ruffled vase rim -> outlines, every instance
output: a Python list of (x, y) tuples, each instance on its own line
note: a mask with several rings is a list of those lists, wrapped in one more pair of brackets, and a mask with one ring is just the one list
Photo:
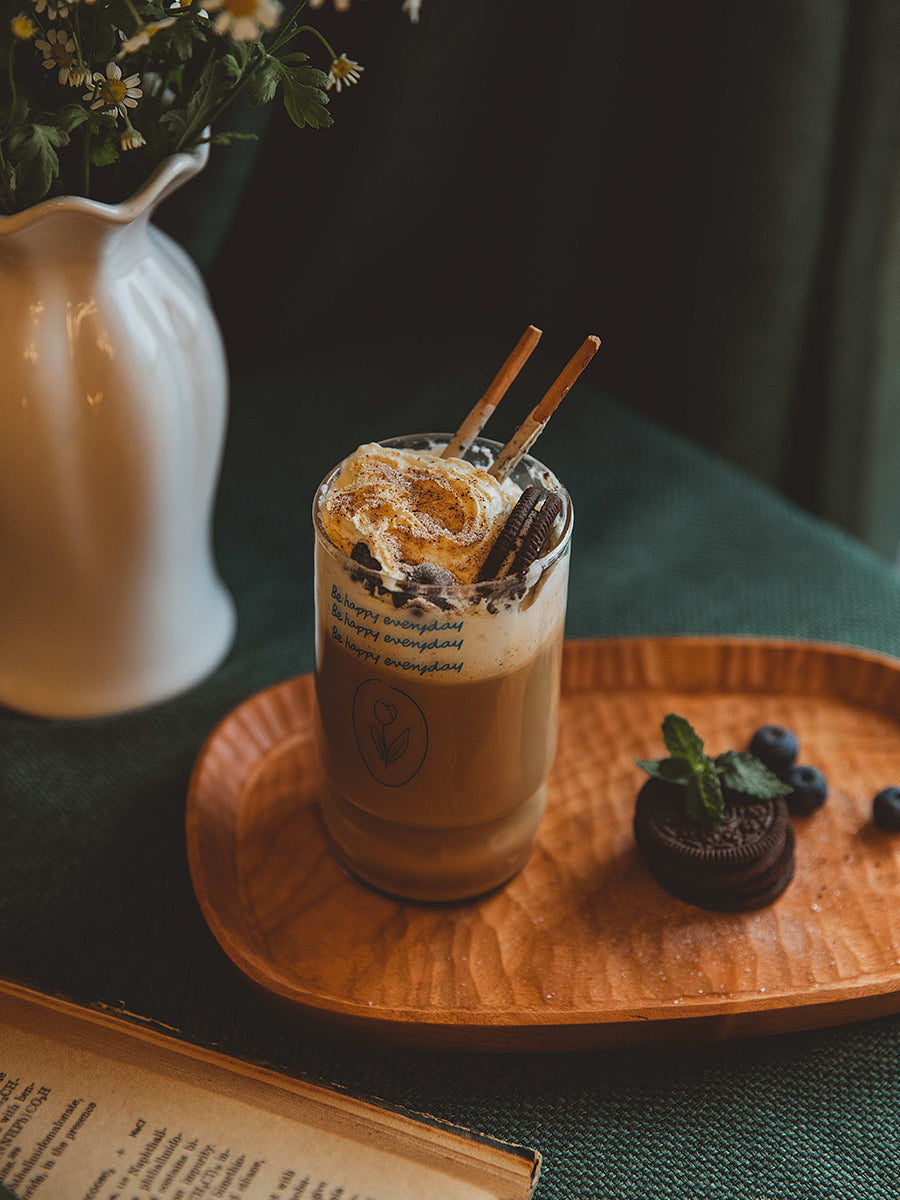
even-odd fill
[(48, 198), (20, 212), (0, 216), (0, 234), (11, 234), (42, 219), (62, 213), (77, 213), (97, 217), (116, 224), (126, 225), (145, 213), (151, 212), (178, 186), (201, 171), (207, 164), (210, 153), (210, 141), (203, 141), (189, 150), (175, 153), (160, 162), (147, 179), (133, 194), (123, 201), (112, 204), (76, 195), (65, 195)]

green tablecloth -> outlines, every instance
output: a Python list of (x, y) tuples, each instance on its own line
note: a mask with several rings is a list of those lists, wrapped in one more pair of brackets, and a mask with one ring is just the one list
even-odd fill
[[(85, 722), (43, 722), (0, 711), (0, 948), (3, 974), (89, 1002), (100, 1002), (169, 1025), (185, 1037), (537, 1147), (545, 1157), (539, 1200), (804, 1197), (894, 1200), (900, 1192), (900, 1017), (827, 1031), (713, 1045), (534, 1056), (400, 1052), (341, 1044), (282, 1021), (245, 985), (208, 931), (190, 888), (182, 820), (188, 774), (202, 742), (219, 718), (254, 691), (312, 667), (310, 502), (315, 485), (328, 467), (361, 440), (420, 429), (455, 427), (509, 348), (481, 342), (409, 346), (399, 342), (308, 357), (235, 382), (232, 421), (217, 514), (218, 561), (238, 604), (240, 625), (232, 655), (211, 679), (180, 698), (139, 713)], [(577, 510), (568, 630), (571, 636), (707, 633), (795, 636), (857, 644), (900, 655), (900, 581), (882, 561), (834, 530), (815, 522), (733, 469), (636, 417), (595, 390), (586, 374), (540, 440), (540, 453), (569, 485)], [(539, 359), (493, 421), (490, 432), (504, 438), (560, 364)]]

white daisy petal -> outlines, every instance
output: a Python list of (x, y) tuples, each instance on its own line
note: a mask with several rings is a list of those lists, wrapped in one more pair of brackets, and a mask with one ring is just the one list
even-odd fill
[(364, 69), (360, 64), (349, 58), (343, 53), (333, 60), (326, 84), (327, 89), (334, 87), (339, 94), (343, 86), (357, 83)]

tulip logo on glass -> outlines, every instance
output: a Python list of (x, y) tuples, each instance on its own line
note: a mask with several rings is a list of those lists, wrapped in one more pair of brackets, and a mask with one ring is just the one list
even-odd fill
[(368, 679), (357, 688), (353, 704), (353, 723), (357, 746), (368, 771), (377, 782), (390, 787), (402, 786), (413, 778), (422, 766), (428, 750), (428, 725), (421, 708), (408, 694), (377, 679)]

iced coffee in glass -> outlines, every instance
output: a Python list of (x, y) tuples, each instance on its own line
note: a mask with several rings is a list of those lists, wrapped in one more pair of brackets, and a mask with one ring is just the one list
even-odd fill
[(483, 894), (511, 879), (527, 863), (545, 807), (547, 779), (556, 749), (560, 672), (573, 511), (568, 492), (548, 468), (526, 453), (503, 481), (489, 474), (501, 447), (479, 437), (461, 457), (443, 457), (448, 435), (418, 435), (360, 447), (324, 479), (315, 498), (316, 675), (320, 752), (326, 780), (320, 808), (337, 857), (353, 875), (387, 893), (421, 901), (452, 901)]

